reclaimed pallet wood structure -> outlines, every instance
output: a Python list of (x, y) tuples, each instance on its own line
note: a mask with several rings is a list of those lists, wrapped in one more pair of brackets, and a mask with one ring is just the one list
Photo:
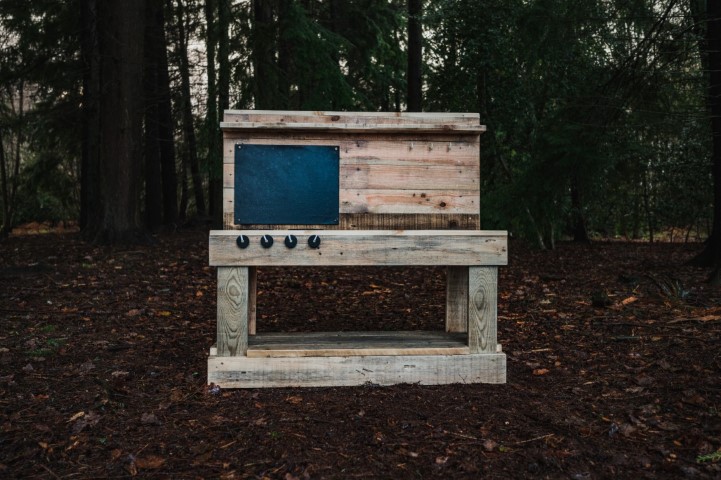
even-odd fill
[[(217, 266), (217, 343), (210, 349), (208, 381), (225, 388), (238, 388), (415, 383), (428, 384), (471, 383), (506, 383), (506, 357), (497, 341), (497, 298), (498, 266), (507, 265), (507, 232), (480, 230), (479, 208), (480, 186), (479, 136), (485, 130), (475, 113), (390, 113), (227, 111), (221, 124), (224, 140), (224, 230), (210, 232), (210, 266)], [(446, 266), (447, 278), (445, 331), (282, 333), (256, 333), (256, 268), (267, 266)]]

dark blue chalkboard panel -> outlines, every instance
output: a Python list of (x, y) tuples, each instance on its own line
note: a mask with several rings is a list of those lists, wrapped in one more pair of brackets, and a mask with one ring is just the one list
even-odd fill
[(339, 148), (334, 146), (251, 145), (241, 144), (235, 147), (235, 174), (234, 219), (236, 224), (255, 224), (266, 225), (279, 224), (324, 225), (338, 224), (339, 214)]

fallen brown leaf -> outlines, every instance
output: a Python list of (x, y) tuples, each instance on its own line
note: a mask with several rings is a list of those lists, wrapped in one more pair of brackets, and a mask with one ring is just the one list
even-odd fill
[(161, 468), (166, 462), (165, 458), (155, 455), (148, 455), (148, 456), (137, 458), (134, 463), (138, 468), (149, 469), (154, 469)]

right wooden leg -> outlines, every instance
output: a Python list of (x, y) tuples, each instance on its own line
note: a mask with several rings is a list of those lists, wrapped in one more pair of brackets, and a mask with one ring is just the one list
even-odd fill
[(257, 295), (257, 267), (248, 267), (249, 284), (248, 289), (249, 290), (248, 311), (248, 331), (249, 335), (256, 335), (256, 327)]
[(498, 267), (490, 266), (486, 267), (469, 267), (469, 314), (468, 336), (470, 353), (496, 353), (497, 349), (497, 291)]

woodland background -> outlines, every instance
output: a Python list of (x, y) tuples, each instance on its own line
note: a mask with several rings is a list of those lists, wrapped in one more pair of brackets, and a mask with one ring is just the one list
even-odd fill
[(701, 0), (315, 0), (40, 0), (34, 1), (4, 0), (0, 7), (0, 231), (6, 236), (14, 226), (30, 221), (77, 221), (86, 239), (102, 242), (135, 240), (157, 229), (199, 219), (218, 224), (221, 210), (221, 153), (219, 123), (224, 109), (477, 111), (488, 130), (482, 137), (482, 227), (507, 229), (548, 249), (558, 240), (621, 237), (632, 239), (710, 240), (700, 263), (721, 264), (721, 28), (718, 2)]
[[(550, 478), (715, 479), (721, 477), (721, 288), (704, 281), (721, 279), (721, 1), (701, 0), (0, 0), (0, 477), (5, 478), (219, 478), (223, 479), (396, 478)], [(478, 112), (488, 131), (481, 137), (482, 227), (510, 230), (509, 265), (499, 271), (498, 336), (508, 360), (508, 384), (220, 390), (206, 383), (207, 354), (215, 333), (217, 277), (208, 263), (208, 226), (220, 224), (220, 118), (227, 108)], [(258, 274), (258, 315), (260, 331), (444, 330), (446, 281), (443, 269), (267, 269)], [(27, 235), (40, 224), (48, 235)]]

